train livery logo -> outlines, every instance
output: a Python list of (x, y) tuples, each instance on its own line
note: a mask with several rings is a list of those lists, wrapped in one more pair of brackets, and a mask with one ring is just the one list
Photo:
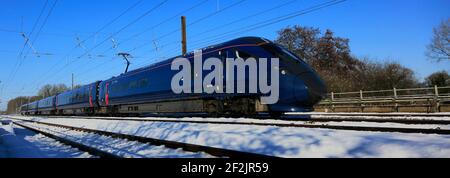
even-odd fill
[[(202, 50), (194, 52), (193, 66), (190, 60), (185, 58), (178, 58), (172, 61), (171, 70), (180, 71), (172, 77), (171, 86), (173, 93), (177, 94), (186, 93), (186, 94), (193, 93), (200, 94), (204, 93), (208, 94), (219, 93), (217, 94), (224, 93), (253, 94), (260, 93), (264, 95), (261, 99), (262, 104), (274, 104), (278, 102), (279, 98), (279, 58), (270, 58), (270, 64), (268, 64), (269, 60), (266, 58), (260, 58), (257, 60), (253, 58), (244, 59), (240, 58), (226, 58), (225, 63), (220, 59), (214, 57), (203, 60)], [(204, 78), (203, 76), (203, 72), (209, 72)], [(270, 78), (267, 77), (270, 73)]]

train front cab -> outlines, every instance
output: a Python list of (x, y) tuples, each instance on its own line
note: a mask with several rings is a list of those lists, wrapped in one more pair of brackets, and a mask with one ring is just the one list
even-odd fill
[[(249, 56), (257, 58), (278, 58), (279, 62), (280, 82), (279, 101), (275, 104), (268, 105), (270, 112), (305, 112), (314, 111), (313, 106), (326, 96), (326, 86), (315, 70), (309, 65), (297, 56), (283, 47), (263, 38), (253, 37), (246, 37), (240, 39), (255, 44), (259, 44), (258, 47), (242, 47), (236, 48), (240, 57), (244, 56), (247, 57)], [(271, 68), (275, 68), (275, 66), (270, 65), (267, 71), (271, 71)]]

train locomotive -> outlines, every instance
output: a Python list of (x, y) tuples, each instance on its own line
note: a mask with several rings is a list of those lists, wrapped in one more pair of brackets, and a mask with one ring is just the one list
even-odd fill
[[(262, 114), (279, 115), (286, 112), (305, 112), (314, 111), (313, 106), (321, 100), (326, 95), (326, 86), (315, 71), (305, 62), (297, 56), (283, 47), (266, 39), (257, 37), (243, 37), (201, 49), (204, 55), (203, 59), (213, 57), (223, 60), (227, 58), (241, 58), (245, 59), (252, 57), (256, 59), (263, 58), (279, 58), (279, 101), (273, 104), (265, 104), (261, 102), (262, 93), (215, 93), (211, 94), (199, 93), (187, 93), (175, 94), (171, 88), (171, 79), (176, 73), (171, 67), (171, 63), (179, 57), (183, 57), (193, 62), (194, 52), (172, 58), (116, 76), (106, 80), (99, 81), (34, 102), (21, 106), (21, 114), (26, 115), (93, 115), (116, 116), (173, 115), (183, 116), (187, 114), (214, 116), (245, 116)], [(248, 84), (245, 89), (248, 90)], [(248, 76), (244, 79), (248, 80)]]

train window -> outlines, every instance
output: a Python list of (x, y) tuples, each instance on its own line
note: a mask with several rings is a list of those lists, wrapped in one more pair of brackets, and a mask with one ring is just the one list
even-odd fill
[(114, 92), (120, 92), (121, 90), (121, 85), (120, 84), (116, 84), (115, 89), (116, 87), (116, 91)]
[(236, 50), (235, 53), (236, 51), (236, 55), (238, 58), (247, 59), (253, 57), (253, 56), (247, 53), (242, 51)]
[(130, 89), (134, 89), (138, 87), (138, 82), (136, 81), (132, 81), (131, 83), (130, 81), (129, 87)]
[(221, 50), (219, 52), (219, 60), (220, 58), (223, 62), (225, 60), (227, 56), (226, 57), (226, 52), (225, 52)]
[(117, 86), (115, 84), (113, 87), (112, 85), (111, 91), (114, 93), (118, 92), (117, 91)]
[(140, 79), (139, 82), (139, 88), (145, 88), (148, 84), (148, 79), (146, 78), (142, 78), (144, 79)]

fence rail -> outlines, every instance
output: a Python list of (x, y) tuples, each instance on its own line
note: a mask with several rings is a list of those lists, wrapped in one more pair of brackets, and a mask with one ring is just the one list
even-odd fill
[(316, 108), (334, 112), (338, 109), (357, 109), (361, 112), (375, 108), (388, 108), (385, 112), (399, 112), (401, 108), (425, 108), (425, 112), (440, 112), (447, 111), (447, 106), (450, 112), (450, 86), (442, 87), (433, 86), (435, 87), (421, 88), (398, 89), (394, 88), (389, 90), (368, 91), (346, 92), (338, 93), (332, 92), (328, 94), (326, 99), (319, 103)]

